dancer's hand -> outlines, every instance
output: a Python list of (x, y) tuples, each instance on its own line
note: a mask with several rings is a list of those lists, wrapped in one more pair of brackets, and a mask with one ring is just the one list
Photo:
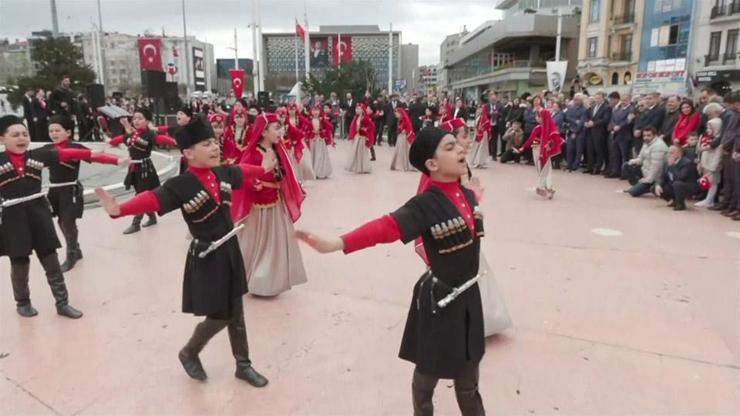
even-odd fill
[(119, 158), (118, 161), (117, 166), (122, 167), (127, 167), (130, 165), (131, 161), (132, 160), (128, 157), (122, 157), (124, 158)]
[(329, 253), (342, 250), (344, 249), (344, 241), (340, 238), (330, 239), (326, 239), (306, 231), (296, 230), (295, 235), (298, 239), (302, 241), (320, 253)]
[(121, 212), (120, 205), (112, 195), (98, 186), (95, 190), (97, 196), (101, 204), (104, 209), (111, 217), (115, 217), (120, 216)]

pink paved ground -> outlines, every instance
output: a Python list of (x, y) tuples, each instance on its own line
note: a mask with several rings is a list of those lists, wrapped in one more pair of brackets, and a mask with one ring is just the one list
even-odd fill
[[(18, 318), (11, 298), (7, 258), (0, 261), (0, 274), (5, 278), (0, 302), (0, 414), (257, 415), (410, 415), (410, 380), (412, 365), (396, 358), (411, 291), (423, 268), (410, 247), (397, 245), (374, 248), (351, 256), (336, 254), (322, 257), (302, 247), (310, 282), (270, 301), (246, 297), (246, 317), (254, 365), (271, 379), (267, 389), (255, 389), (233, 377), (233, 363), (225, 333), (219, 334), (201, 355), (210, 379), (204, 385), (187, 379), (175, 355), (198, 320), (179, 311), (183, 259), (187, 244), (185, 227), (178, 213), (163, 218), (159, 225), (133, 236), (121, 236), (127, 220), (111, 221), (98, 209), (86, 212), (80, 235), (86, 258), (66, 276), (73, 304), (85, 312), (85, 318), (74, 322), (56, 316), (49, 291), (36, 260), (32, 261), (31, 294), (40, 315), (32, 319)], [(636, 200), (618, 192), (625, 183), (579, 174), (555, 173), (556, 199), (542, 202), (532, 191), (536, 174), (531, 166), (496, 165), (478, 173), (487, 189), (483, 204), (487, 227), (484, 249), (514, 320), (514, 329), (489, 341), (481, 369), (481, 391), (488, 414), (637, 415), (740, 415), (740, 240), (727, 234), (740, 232), (740, 224), (698, 209), (676, 214), (651, 196)], [(389, 172), (390, 149), (381, 146), (373, 175), (355, 176), (342, 172), (347, 148), (342, 142), (333, 153), (334, 178), (312, 184), (299, 227), (335, 235), (397, 207), (415, 191), (419, 174)], [(435, 400), (439, 415), (458, 415), (451, 383), (441, 381)], [(595, 227), (622, 231), (622, 237), (602, 237), (591, 232)]]

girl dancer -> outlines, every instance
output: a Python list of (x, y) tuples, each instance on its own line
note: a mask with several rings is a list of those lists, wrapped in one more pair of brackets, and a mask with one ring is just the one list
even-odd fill
[(375, 136), (375, 129), (373, 120), (368, 114), (367, 106), (363, 103), (358, 103), (356, 107), (356, 114), (351, 124), (348, 139), (351, 143), (351, 149), (349, 161), (346, 170), (355, 173), (371, 173), (370, 154), (369, 149), (374, 146)]
[(226, 137), (225, 132), (226, 116), (219, 113), (211, 113), (208, 118), (217, 143), (220, 149), (220, 157), (221, 165), (230, 165), (238, 163), (241, 157), (241, 153), (232, 139)]
[(298, 123), (298, 127), (303, 131), (302, 139), (303, 153), (300, 159), (297, 158), (298, 163), (299, 177), (303, 179), (301, 183), (316, 179), (316, 175), (313, 166), (312, 143), (314, 136), (313, 137), (311, 118), (303, 106), (299, 106), (297, 111)]
[(333, 133), (333, 127), (323, 112), (321, 106), (318, 104), (312, 108), (311, 129), (311, 137), (312, 149), (311, 149), (313, 168), (317, 179), (326, 179), (332, 174), (332, 165), (329, 157), (328, 146), (334, 146)]
[(398, 106), (395, 111), (395, 115), (398, 121), (398, 136), (395, 148), (394, 157), (391, 164), (391, 170), (411, 171), (415, 170), (411, 165), (409, 161), (409, 149), (415, 138), (415, 135), (411, 121), (405, 108)]
[[(151, 153), (155, 144), (161, 146), (177, 146), (176, 140), (169, 136), (157, 135), (155, 131), (148, 128), (152, 118), (151, 111), (142, 108), (135, 110), (132, 118), (133, 128), (129, 125), (127, 120), (122, 120), (126, 133), (110, 140), (109, 144), (114, 147), (123, 144), (127, 146), (131, 162), (128, 173), (124, 181), (125, 188), (129, 189), (133, 186), (137, 194), (149, 190), (156, 188), (161, 184), (155, 167), (151, 160)], [(130, 234), (140, 231), (141, 227), (147, 227), (157, 224), (155, 213), (147, 213), (148, 221), (142, 225), (143, 215), (134, 216), (132, 224), (123, 233)]]
[(486, 164), (490, 157), (489, 150), (489, 137), (491, 129), (491, 124), (488, 115), (483, 106), (479, 106), (476, 112), (476, 135), (475, 140), (472, 145), (472, 150), (470, 154), (469, 163), (474, 169), (481, 169), (486, 167)]
[[(47, 196), (52, 210), (52, 215), (58, 217), (58, 223), (66, 242), (66, 259), (61, 265), (62, 272), (66, 272), (72, 269), (78, 260), (82, 259), (83, 255), (78, 242), (78, 230), (76, 222), (78, 218), (82, 218), (84, 206), (83, 193), (84, 189), (79, 180), (80, 161), (67, 161), (49, 166), (49, 176), (50, 184)], [(49, 135), (54, 144), (45, 145), (42, 149), (50, 150), (71, 149), (82, 149), (89, 150), (84, 145), (70, 141), (74, 127), (73, 121), (67, 116), (60, 115), (49, 118)], [(128, 158), (120, 159), (112, 155), (100, 154), (94, 154), (91, 158), (83, 159), (87, 162), (124, 166), (128, 164)]]
[(225, 138), (230, 141), (234, 142), (240, 152), (242, 153), (247, 144), (248, 138), (248, 132), (249, 126), (247, 122), (247, 111), (242, 107), (235, 107), (232, 116), (232, 122), (225, 130)]
[(555, 124), (549, 111), (540, 107), (536, 114), (536, 120), (538, 124), (533, 130), (529, 138), (522, 147), (515, 149), (516, 153), (521, 154), (531, 147), (534, 161), (538, 174), (538, 185), (536, 189), (537, 194), (548, 199), (552, 199), (555, 193), (552, 184), (552, 171), (551, 158), (561, 153), (562, 147), (564, 141)]
[(280, 141), (282, 134), (277, 116), (273, 113), (263, 113), (257, 117), (251, 133), (249, 143), (242, 157), (241, 163), (260, 165), (265, 158), (277, 158), (278, 166), (272, 171), (257, 177), (258, 181), (245, 184), (245, 189), (234, 192), (232, 214), (235, 223), (245, 222), (245, 226), (238, 236), (243, 255), (246, 274), (250, 292), (258, 296), (275, 296), (307, 281), (301, 254), (294, 233), (293, 223), (300, 217), (304, 193), (295, 177), (286, 152)]

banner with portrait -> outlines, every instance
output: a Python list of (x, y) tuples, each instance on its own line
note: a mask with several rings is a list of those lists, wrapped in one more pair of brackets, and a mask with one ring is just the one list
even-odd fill
[(310, 37), (310, 66), (313, 68), (324, 68), (329, 66), (329, 62), (328, 37)]
[(558, 94), (563, 92), (563, 87), (565, 80), (567, 68), (567, 61), (550, 61), (546, 63), (547, 69), (548, 90), (554, 94)]
[(193, 63), (194, 75), (195, 91), (205, 91), (206, 87), (204, 53), (202, 49), (194, 47), (192, 48), (193, 54)]

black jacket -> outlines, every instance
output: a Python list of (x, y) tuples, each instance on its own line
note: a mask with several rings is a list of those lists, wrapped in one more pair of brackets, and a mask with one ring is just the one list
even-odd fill
[(666, 112), (664, 107), (657, 105), (640, 115), (635, 124), (635, 129), (640, 130), (644, 129), (650, 126), (654, 127), (658, 132), (661, 129)]
[(586, 130), (590, 132), (592, 138), (606, 138), (608, 134), (608, 126), (611, 119), (611, 108), (608, 103), (604, 102), (599, 107), (598, 112), (594, 113), (595, 105), (587, 110), (587, 120), (594, 122), (594, 126)]
[(693, 183), (698, 181), (699, 177), (696, 165), (688, 158), (684, 156), (674, 165), (669, 165), (666, 170), (663, 176), (663, 184), (673, 183), (679, 181), (686, 183)]

